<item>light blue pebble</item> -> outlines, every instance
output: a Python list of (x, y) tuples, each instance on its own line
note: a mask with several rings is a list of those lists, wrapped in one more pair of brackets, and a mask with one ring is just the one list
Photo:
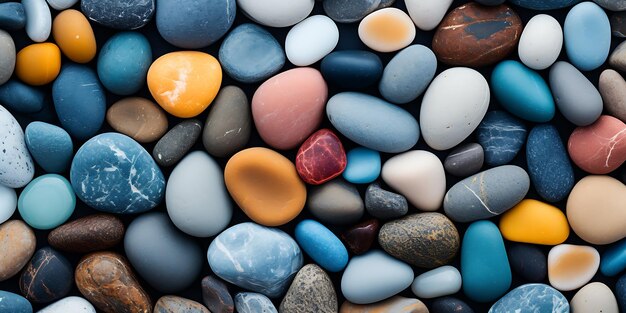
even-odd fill
[(609, 248), (602, 254), (600, 267), (600, 271), (606, 276), (615, 276), (620, 273), (626, 269), (626, 239), (623, 239)]
[(33, 311), (32, 306), (28, 300), (20, 295), (13, 293), (5, 291), (0, 290), (0, 312), (15, 313), (32, 313)]
[(379, 86), (379, 90), (382, 96), (388, 101), (394, 103), (403, 104), (411, 102), (424, 92), (434, 77), (437, 67), (437, 59), (434, 53), (428, 47), (421, 45), (411, 45), (396, 54), (387, 65), (384, 70)]
[(20, 81), (15, 79), (12, 79), (0, 86), (0, 104), (7, 108), (13, 112), (26, 113), (26, 114), (40, 112), (46, 103), (45, 98), (45, 93), (41, 90), (35, 87), (25, 84)]
[(381, 170), (381, 160), (380, 153), (377, 151), (362, 147), (358, 147), (351, 150), (347, 153), (347, 164), (342, 176), (349, 182), (355, 184), (365, 184), (373, 182), (379, 177)]
[(63, 173), (68, 168), (73, 156), (73, 144), (70, 136), (65, 130), (57, 126), (43, 122), (36, 121), (31, 123), (26, 127), (25, 134), (25, 141), (29, 151), (37, 163), (48, 173)]
[(235, 308), (238, 313), (278, 313), (278, 312), (270, 299), (263, 295), (258, 293), (247, 292), (243, 292), (237, 294), (234, 299)]
[(47, 174), (36, 178), (29, 183), (24, 189), (20, 195), (18, 201), (18, 209), (24, 221), (34, 228), (46, 230), (54, 228), (62, 224), (69, 219), (75, 209), (76, 201), (76, 197), (69, 182), (62, 176), (55, 174)]
[(337, 236), (322, 224), (313, 220), (308, 219), (300, 222), (295, 229), (295, 238), (300, 246), (318, 265), (331, 272), (338, 272), (344, 269), (348, 261), (348, 253), (346, 248)]
[(569, 313), (570, 309), (568, 301), (559, 291), (545, 284), (525, 284), (514, 289), (499, 300), (490, 308), (489, 313)]
[(503, 111), (492, 111), (487, 113), (477, 128), (477, 137), (479, 144), (483, 147), (484, 151), (485, 163), (491, 166), (497, 166), (506, 164), (512, 161), (518, 153), (525, 142), (527, 131), (524, 123), (520, 120)]
[(604, 10), (595, 3), (587, 1), (576, 5), (569, 12), (566, 17), (563, 28), (564, 32), (564, 41), (566, 53), (572, 64), (581, 70), (586, 71), (594, 70), (602, 65), (606, 60), (609, 54), (611, 43), (611, 29), (609, 20)]
[(101, 50), (98, 58), (97, 69), (98, 75), (105, 88), (115, 94), (122, 95), (130, 95), (135, 93), (141, 89), (145, 84), (147, 72), (152, 62), (152, 53), (150, 44), (143, 34), (136, 32), (122, 32), (114, 35), (105, 43)]

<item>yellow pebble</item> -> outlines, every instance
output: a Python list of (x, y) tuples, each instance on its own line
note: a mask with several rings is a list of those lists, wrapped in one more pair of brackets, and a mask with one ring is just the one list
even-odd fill
[(91, 25), (82, 13), (76, 10), (70, 9), (63, 11), (57, 15), (53, 22), (52, 29), (54, 39), (65, 56), (71, 60), (78, 63), (86, 63), (92, 60), (96, 54), (96, 40)]
[(212, 56), (206, 53), (193, 51), (180, 51), (166, 54), (154, 61), (147, 74), (147, 81), (148, 87), (153, 97), (160, 106), (169, 113), (177, 117), (186, 118), (197, 116), (207, 108), (217, 95), (222, 81), (222, 71), (219, 62)]
[(562, 243), (569, 237), (569, 225), (564, 213), (559, 209), (551, 205), (536, 200), (526, 199), (502, 215), (499, 226), (501, 232), (504, 238), (511, 241), (521, 242), (534, 244), (555, 245)]
[(35, 86), (45, 85), (53, 81), (59, 74), (61, 66), (61, 54), (59, 49), (54, 43), (39, 43), (27, 46), (20, 51), (16, 57), (16, 65), (15, 72), (19, 79), (28, 84)]

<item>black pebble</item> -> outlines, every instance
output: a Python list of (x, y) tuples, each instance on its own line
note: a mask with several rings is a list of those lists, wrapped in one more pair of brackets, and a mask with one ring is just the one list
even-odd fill
[(45, 247), (37, 251), (25, 268), (20, 278), (19, 283), (21, 292), (28, 300), (38, 303), (44, 303), (51, 302), (64, 297), (69, 293), (73, 283), (73, 268), (67, 259), (58, 252), (49, 247)]
[(171, 129), (158, 141), (153, 150), (153, 156), (156, 162), (161, 166), (171, 166), (177, 163), (195, 144), (201, 134), (202, 126), (201, 122), (195, 119), (191, 119), (182, 122)]
[(543, 252), (538, 248), (534, 246), (525, 244), (511, 244), (508, 250), (508, 256), (511, 267), (514, 272), (519, 275), (525, 280), (529, 282), (542, 282), (546, 278), (547, 272), (547, 259)]
[(432, 304), (432, 307), (429, 313), (472, 313), (474, 312), (469, 305), (464, 302), (463, 301), (453, 297), (446, 297), (435, 300)]

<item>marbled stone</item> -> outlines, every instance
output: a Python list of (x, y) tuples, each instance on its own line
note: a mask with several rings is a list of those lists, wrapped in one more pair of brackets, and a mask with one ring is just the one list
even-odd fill
[(67, 312), (76, 313), (96, 313), (96, 310), (92, 304), (84, 298), (76, 296), (69, 296), (55, 302), (47, 306), (37, 313), (69, 313)]
[(397, 53), (389, 62), (385, 67), (378, 87), (381, 94), (387, 101), (399, 104), (405, 104), (414, 100), (424, 92), (434, 77), (437, 67), (437, 60), (434, 54), (428, 47), (421, 45), (412, 45)]
[(25, 27), (26, 23), (26, 16), (24, 7), (21, 3), (17, 2), (9, 2), (5, 3), (0, 3), (0, 28), (8, 31), (19, 30)]
[(174, 165), (180, 161), (194, 145), (202, 133), (202, 125), (200, 121), (195, 119), (189, 119), (177, 124), (161, 137), (154, 147), (152, 155), (158, 164), (165, 167)]
[(412, 292), (419, 298), (434, 298), (454, 294), (461, 290), (462, 280), (461, 275), (457, 268), (449, 265), (445, 265), (423, 273), (417, 276), (413, 282), (411, 288)]
[(0, 225), (0, 256), (0, 281), (5, 281), (20, 272), (23, 267), (27, 264), (35, 252), (36, 244), (36, 238), (34, 232), (23, 222), (19, 220), (10, 220), (1, 224)]
[[(379, 56), (369, 51), (359, 50), (342, 50), (333, 52), (323, 58), (320, 66), (321, 72), (327, 82), (333, 86), (344, 89), (362, 89), (370, 86), (379, 81), (383, 73), (383, 65)], [(347, 3), (351, 3), (354, 1), (343, 1)], [(330, 2), (326, 0), (324, 3)]]
[(236, 86), (227, 86), (221, 88), (217, 96), (212, 104), (203, 129), (202, 138), (203, 145), (209, 154), (216, 157), (227, 157), (243, 149), (249, 140), (252, 126), (252, 120), (248, 100), (243, 90)]
[(550, 69), (549, 77), (550, 87), (556, 102), (557, 107), (567, 120), (578, 126), (585, 126), (591, 124), (599, 117), (602, 112), (603, 106), (602, 98), (598, 90), (576, 67), (564, 61), (558, 61)]
[(348, 224), (353, 223), (359, 220), (363, 214), (364, 210), (364, 204), (358, 191), (355, 186), (346, 182), (341, 177), (324, 184), (312, 188), (307, 199), (307, 206), (313, 215), (318, 219), (326, 223), (337, 224)]
[(484, 153), (485, 163), (490, 166), (497, 166), (506, 164), (512, 161), (521, 149), (526, 139), (527, 132), (526, 127), (522, 121), (512, 116), (504, 111), (490, 111), (477, 128), (477, 135), (478, 143), (484, 148)]
[(271, 300), (264, 295), (258, 293), (248, 292), (244, 292), (236, 294), (235, 299), (235, 307), (238, 313), (256, 313), (260, 312), (265, 313), (278, 313), (278, 312)]
[(314, 185), (319, 185), (331, 180), (340, 175), (345, 169), (347, 162), (346, 155), (342, 144), (339, 138), (329, 129), (321, 129), (310, 136), (300, 147), (296, 156), (296, 170), (304, 182)]
[(525, 284), (514, 289), (508, 293), (494, 304), (489, 311), (489, 313), (506, 313), (537, 312), (570, 313), (570, 308), (567, 299), (559, 292), (555, 289), (545, 284)]
[(95, 214), (73, 220), (56, 228), (48, 234), (48, 243), (53, 247), (60, 250), (75, 253), (84, 253), (108, 249), (114, 247), (123, 240), (125, 229), (124, 225), (120, 219), (112, 215), (102, 214)]
[(370, 249), (377, 237), (380, 226), (379, 222), (375, 219), (371, 219), (353, 226), (341, 234), (341, 239), (346, 245), (346, 246), (353, 254), (358, 255), (365, 253)]
[(521, 7), (534, 10), (551, 10), (565, 8), (573, 5), (583, 0), (509, 0), (509, 2)]
[[(4, 105), (9, 110), (15, 113), (24, 113), (28, 114), (32, 113), (36, 113), (42, 110), (47, 103), (47, 99), (45, 98), (45, 94), (42, 90), (24, 83), (16, 79), (10, 79), (3, 84), (0, 84), (0, 104)], [(2, 35), (0, 31), (0, 44), (1, 46)], [(0, 83), (2, 82), (2, 78), (0, 76)], [(0, 65), (1, 68), (4, 65)], [(11, 67), (11, 72), (13, 71)]]
[(46, 173), (64, 173), (71, 163), (74, 153), (72, 140), (69, 134), (63, 129), (55, 125), (36, 121), (31, 123), (26, 127), (25, 134), (25, 142), (32, 156), (39, 166), (41, 166)]
[(330, 313), (338, 311), (337, 296), (330, 278), (321, 268), (313, 264), (307, 264), (296, 275), (286, 294), (280, 304), (279, 311), (281, 313), (327, 312)]
[(465, 177), (477, 173), (483, 166), (485, 155), (483, 147), (477, 143), (469, 143), (460, 146), (454, 149), (448, 154), (443, 163), (445, 171), (449, 174), (459, 177)]
[(76, 196), (69, 182), (66, 178), (57, 174), (46, 174), (33, 179), (22, 191), (18, 200), (18, 211), (25, 222), (35, 229), (44, 230), (48, 230), (56, 227), (68, 220), (74, 211), (76, 204)]
[(386, 7), (385, 2), (387, 1), (375, 0), (325, 0), (323, 3), (324, 12), (335, 21), (341, 23), (351, 23), (359, 21), (369, 14), (380, 8)]
[(428, 313), (429, 311), (424, 303), (417, 299), (407, 298), (400, 296), (395, 296), (388, 299), (372, 304), (354, 304), (347, 301), (344, 302), (341, 307), (339, 313), (372, 313), (383, 312), (406, 313)]
[(547, 260), (545, 255), (536, 245), (522, 244), (515, 243), (510, 245), (509, 244), (508, 257), (512, 270), (518, 275), (526, 281), (531, 282), (540, 282), (544, 281), (547, 275)]
[(346, 167), (342, 175), (345, 180), (351, 183), (360, 184), (370, 183), (374, 181), (379, 177), (381, 170), (381, 161), (380, 152), (362, 147), (358, 147), (351, 150), (346, 154), (347, 162)]
[(210, 312), (217, 313), (234, 313), (234, 302), (232, 297), (229, 292), (226, 284), (214, 276), (210, 275), (203, 278), (201, 282), (202, 294), (203, 302)]
[(17, 294), (5, 291), (0, 291), (0, 311), (4, 312), (19, 313), (32, 313), (33, 311), (31, 303), (25, 298)]
[(430, 309), (430, 313), (475, 313), (470, 306), (461, 300), (453, 297), (442, 297), (444, 298), (439, 298), (433, 301), (432, 305)]
[(152, 50), (148, 39), (140, 33), (136, 32), (121, 32), (114, 35), (108, 40), (100, 50), (97, 63), (97, 68), (98, 76), (105, 88), (113, 93), (120, 95), (131, 95), (137, 93), (145, 84), (148, 70), (152, 61)]
[(589, 71), (597, 68), (605, 62), (609, 54), (611, 43), (611, 34), (610, 23), (605, 11), (598, 5), (589, 1), (576, 4), (568, 13), (565, 19), (563, 28), (564, 32), (564, 46), (568, 57), (572, 64), (582, 71)]
[(10, 112), (0, 105), (0, 129), (2, 129), (0, 136), (0, 184), (10, 188), (21, 188), (28, 184), (33, 178), (35, 170), (32, 159), (26, 145), (23, 131), (16, 119), (12, 116)]
[(72, 266), (69, 262), (63, 255), (49, 247), (46, 247), (38, 250), (30, 261), (26, 266), (19, 279), (20, 292), (29, 300), (36, 303), (45, 303), (54, 301), (64, 297), (70, 292), (73, 282), (73, 277)]
[(392, 219), (404, 216), (408, 211), (408, 203), (405, 197), (399, 194), (386, 190), (381, 187), (379, 182), (376, 182), (369, 185), (365, 193), (365, 207), (368, 213), (376, 218), (385, 219)]
[(610, 115), (614, 116), (622, 121), (626, 121), (626, 81), (617, 71), (610, 69), (605, 69), (600, 75), (598, 86), (604, 102), (604, 107)]
[(128, 30), (141, 28), (151, 21), (155, 11), (155, 0), (132, 0), (123, 2), (111, 0), (101, 1), (103, 0), (81, 0), (81, 11), (91, 20), (104, 26), (117, 29)]
[(626, 161), (626, 142), (622, 141), (626, 135), (626, 124), (619, 120), (609, 115), (603, 115), (592, 124), (584, 127), (577, 127), (571, 134), (568, 141), (568, 152), (571, 159), (578, 167), (591, 174), (606, 174), (615, 170)]
[(163, 296), (159, 298), (155, 305), (153, 312), (156, 313), (211, 313), (208, 309), (201, 304), (195, 301), (177, 296), (167, 295), (169, 296)]

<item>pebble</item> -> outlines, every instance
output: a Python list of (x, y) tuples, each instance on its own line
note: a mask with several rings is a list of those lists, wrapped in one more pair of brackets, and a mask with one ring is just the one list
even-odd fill
[(43, 42), (47, 40), (51, 32), (52, 24), (51, 12), (45, 0), (23, 0), (22, 3), (26, 17), (26, 21), (25, 30), (28, 37), (35, 42)]
[(260, 224), (268, 226), (279, 226), (287, 223), (299, 215), (304, 207), (307, 196), (306, 186), (300, 179), (293, 163), (279, 153), (269, 149), (260, 147), (255, 147), (242, 150), (229, 159), (224, 170), (224, 180), (231, 197), (249, 218)]
[(350, 252), (356, 255), (359, 255), (369, 251), (377, 237), (380, 225), (377, 219), (370, 219), (353, 226), (342, 233), (341, 238)]
[(626, 161), (626, 141), (622, 145), (622, 140), (626, 134), (626, 125), (618, 119), (608, 115), (602, 115), (593, 124), (583, 127), (576, 128), (571, 134), (568, 141), (568, 149), (569, 155), (572, 160), (578, 167), (591, 174), (606, 174), (615, 170)]
[(10, 220), (0, 224), (0, 250), (3, 252), (0, 256), (0, 281), (5, 281), (16, 275), (28, 262), (34, 254), (36, 245), (36, 238), (34, 232), (23, 222), (19, 220)]
[(65, 297), (71, 290), (73, 283), (73, 267), (63, 255), (49, 247), (45, 247), (38, 250), (24, 268), (19, 280), (19, 285), (21, 293), (30, 301), (36, 303), (45, 303), (54, 301)]
[(0, 224), (1, 224), (8, 220), (12, 216), (15, 211), (17, 207), (17, 196), (15, 190), (6, 186), (0, 185), (0, 198), (4, 200), (0, 204)]
[(312, 185), (319, 185), (331, 180), (340, 175), (345, 169), (347, 162), (346, 155), (340, 140), (330, 129), (321, 129), (313, 134), (302, 144), (297, 153), (295, 162), (296, 168), (301, 179), (305, 182)]
[(426, 31), (430, 31), (436, 28), (438, 24), (442, 21), (446, 13), (453, 1), (449, 0), (440, 1), (434, 0), (409, 0), (404, 2), (408, 12), (415, 25), (421, 30)]
[(212, 56), (206, 53), (197, 51), (176, 51), (163, 55), (153, 62), (147, 73), (147, 84), (151, 94), (158, 104), (169, 113), (180, 118), (188, 118), (197, 116), (207, 108), (217, 95), (222, 79), (222, 71), (219, 62)]
[(96, 310), (92, 304), (88, 301), (81, 297), (73, 296), (69, 296), (55, 302), (47, 306), (37, 313), (65, 313), (69, 312), (76, 313), (96, 313)]
[(31, 44), (25, 47), (18, 52), (15, 63), (15, 73), (19, 79), (27, 84), (34, 86), (39, 86), (48, 84), (55, 80), (59, 74), (61, 69), (61, 51), (55, 44), (46, 42), (46, 43)]
[(613, 68), (622, 72), (626, 69), (626, 45), (620, 43), (611, 53), (608, 60), (609, 65)]
[(196, 119), (188, 119), (181, 122), (173, 127), (159, 139), (153, 149), (152, 156), (157, 163), (161, 166), (168, 167), (177, 164), (195, 144), (202, 132), (202, 125), (200, 121)]
[(459, 177), (466, 177), (479, 172), (483, 165), (485, 157), (484, 149), (479, 143), (469, 143), (467, 144), (461, 145), (454, 149), (448, 154), (443, 163), (445, 171), (449, 174)]
[(509, 0), (509, 2), (521, 7), (534, 10), (552, 10), (565, 8), (573, 5), (583, 0)]
[(595, 3), (608, 10), (613, 11), (622, 11), (626, 10), (626, 1), (620, 0), (614, 1), (616, 0), (594, 0)]
[(376, 182), (369, 185), (366, 190), (365, 197), (365, 207), (368, 213), (374, 217), (382, 219), (392, 219), (404, 216), (408, 211), (408, 203), (406, 198), (399, 194), (388, 191), (382, 188), (379, 182)]
[(0, 291), (0, 311), (4, 312), (19, 313), (32, 313), (33, 311), (31, 303), (25, 298), (20, 295), (6, 291)]
[(443, 204), (446, 215), (452, 220), (456, 222), (470, 222), (482, 219), (485, 219), (502, 214), (520, 202), (524, 198), (528, 191), (530, 186), (530, 180), (528, 175), (524, 169), (514, 165), (504, 165), (498, 167), (492, 168), (464, 179), (451, 187), (446, 193)]
[(203, 144), (207, 152), (213, 156), (218, 157), (228, 157), (243, 149), (249, 140), (252, 126), (251, 115), (248, 100), (245, 94), (239, 87), (233, 86), (227, 86), (221, 88), (210, 110), (205, 123), (202, 138)]
[[(201, 151), (194, 151), (179, 162), (171, 173), (166, 186), (165, 201), (169, 217), (177, 228), (189, 235), (197, 237), (210, 237), (216, 235), (226, 228), (232, 217), (233, 209), (223, 181), (223, 171), (214, 159), (205, 152)], [(212, 203), (208, 207), (207, 203)]]
[(309, 219), (305, 219), (297, 224), (295, 230), (295, 239), (303, 251), (321, 267), (330, 272), (338, 272), (344, 269), (348, 262), (348, 253), (346, 248), (336, 235), (322, 224), (316, 221)]
[[(373, 85), (380, 80), (383, 74), (383, 66), (382, 62), (378, 56), (370, 51), (356, 50), (344, 50), (332, 52), (323, 58), (320, 66), (321, 72), (324, 78), (330, 85), (345, 89), (363, 89)], [(323, 2), (328, 4), (328, 0)]]
[(509, 112), (525, 120), (538, 123), (548, 122), (554, 117), (555, 111), (555, 107), (554, 100), (548, 85), (538, 73), (528, 68), (518, 61), (506, 60), (498, 64), (494, 69), (491, 76), (491, 88), (497, 101)]
[(18, 200), (18, 211), (25, 222), (35, 229), (46, 230), (54, 228), (62, 224), (69, 219), (74, 211), (76, 204), (76, 197), (69, 182), (66, 178), (57, 174), (46, 174), (33, 179), (22, 191)]
[(52, 33), (55, 41), (65, 56), (72, 61), (79, 63), (86, 63), (92, 60), (96, 54), (96, 42), (94, 32), (85, 16), (79, 11), (73, 9), (69, 9), (61, 12), (54, 18), (52, 26)]
[(582, 239), (590, 243), (600, 245), (613, 243), (626, 237), (626, 230), (623, 226), (624, 214), (621, 204), (624, 203), (624, 186), (619, 180), (606, 176), (596, 176), (590, 175), (585, 177), (578, 181), (572, 190), (567, 201), (566, 212), (569, 224), (574, 232)]
[(609, 55), (611, 40), (611, 31), (609, 19), (603, 9), (593, 2), (587, 1), (575, 5), (567, 14), (564, 24), (564, 32), (565, 50), (569, 59), (574, 66), (583, 71), (588, 71), (596, 69), (604, 63)]
[(347, 162), (345, 169), (342, 174), (343, 178), (347, 181), (354, 184), (367, 184), (373, 182), (380, 176), (381, 168), (381, 160), (380, 153), (374, 150), (362, 147), (358, 147), (351, 150), (346, 154)]
[(392, 221), (388, 222), (382, 226), (378, 236), (378, 242), (383, 249), (392, 256), (417, 267), (430, 269), (446, 264), (452, 260), (456, 255), (460, 245), (460, 239), (459, 234), (455, 226), (445, 215), (438, 213), (417, 213)]
[(623, 310), (626, 306), (626, 275), (622, 275), (617, 282), (615, 288), (615, 294), (616, 294), (619, 305), (619, 307)]
[(625, 22), (626, 22), (625, 16), (626, 18), (626, 13), (622, 12), (616, 12), (611, 14), (610, 19), (610, 24), (612, 32), (612, 35), (615, 37), (622, 38), (626, 37), (626, 26)]
[(168, 295), (160, 297), (155, 305), (154, 310), (155, 313), (176, 313), (180, 312), (191, 313), (211, 313), (208, 309), (201, 304), (195, 301), (181, 297), (177, 296)]
[(468, 304), (459, 299), (452, 297), (442, 297), (444, 298), (439, 298), (433, 301), (431, 308), (430, 313), (472, 313), (474, 312)]
[(600, 256), (597, 250), (590, 246), (583, 246), (567, 244), (562, 244), (552, 248), (548, 255), (548, 277), (551, 285), (555, 288), (562, 291), (568, 291), (577, 289), (588, 283), (594, 276), (598, 270), (600, 263)]
[(116, 0), (81, 0), (81, 11), (91, 20), (106, 27), (123, 30), (131, 30), (141, 28), (151, 21), (155, 12), (155, 0), (136, 0), (129, 2), (120, 2)]
[(265, 313), (278, 313), (274, 305), (270, 299), (263, 295), (258, 293), (248, 292), (242, 292), (236, 294), (235, 299), (235, 308), (238, 313), (256, 313), (260, 312)]
[(434, 298), (454, 294), (461, 290), (462, 283), (461, 274), (454, 266), (445, 265), (421, 274), (414, 279), (411, 288), (413, 293), (420, 298)]
[(428, 47), (421, 45), (412, 45), (397, 53), (385, 67), (379, 85), (379, 90), (382, 96), (389, 102), (400, 104), (405, 104), (414, 100), (424, 92), (434, 77), (437, 67), (437, 60), (434, 54)]
[(69, 134), (63, 129), (55, 125), (36, 121), (31, 123), (26, 127), (25, 134), (25, 142), (32, 157), (43, 170), (48, 173), (64, 173), (68, 168), (71, 162), (74, 153), (72, 140)]
[(337, 312), (338, 308), (337, 296), (330, 278), (321, 268), (313, 264), (308, 264), (303, 267), (296, 275), (286, 294), (280, 304), (279, 312), (283, 313), (298, 312)]
[[(283, 295), (292, 279), (300, 269), (303, 263), (302, 253), (296, 242), (286, 233), (278, 229), (266, 227), (250, 222), (246, 222), (232, 226), (224, 231), (213, 240), (208, 249), (207, 256), (211, 270), (219, 277), (237, 286), (275, 298)], [(239, 301), (235, 298), (236, 306)]]
[(626, 81), (617, 71), (610, 69), (606, 69), (600, 74), (599, 81), (599, 90), (604, 102), (604, 107), (610, 115), (614, 116), (622, 121), (626, 121)]
[(124, 98), (116, 102), (107, 110), (106, 117), (107, 123), (115, 130), (132, 138), (141, 143), (147, 143), (155, 141), (162, 137), (168, 131), (168, 122), (166, 114), (153, 102), (147, 99), (139, 97)]
[(7, 82), (0, 86), (0, 101), (7, 109), (17, 113), (31, 114), (39, 112), (48, 104), (43, 91), (35, 87), (25, 84), (18, 80), (14, 79), (7, 80)]
[(287, 27), (296, 24), (306, 18), (312, 11), (316, 0), (295, 0), (291, 1), (271, 0), (238, 0), (237, 5), (242, 10), (245, 15), (255, 22), (265, 26), (276, 27)]
[(303, 20), (291, 28), (286, 37), (285, 42), (285, 50), (288, 60), (293, 64), (297, 66), (308, 66), (320, 60), (334, 50), (339, 40), (339, 31), (334, 21), (328, 17), (323, 15), (314, 15)]
[(81, 140), (86, 140), (97, 134), (104, 122), (106, 109), (106, 97), (103, 89), (95, 72), (90, 68), (84, 65), (70, 64), (63, 67), (59, 75), (54, 82), (52, 88), (52, 97), (54, 102), (54, 106), (62, 127), (71, 135), (77, 139)]
[(461, 256), (461, 272), (463, 284), (463, 292), (470, 299), (477, 302), (491, 302), (503, 296), (508, 290), (511, 284), (512, 276), (507, 255), (502, 237), (496, 225), (490, 221), (479, 221), (471, 223), (465, 233), (462, 241)]
[(281, 73), (267, 80), (255, 91), (251, 104), (252, 114), (256, 128), (263, 141), (272, 147), (283, 150), (295, 148), (317, 129), (322, 119), (328, 92), (327, 86), (320, 72), (313, 68), (296, 68)]
[(188, 237), (179, 232), (164, 213), (152, 212), (137, 217), (131, 222), (124, 236), (124, 250), (130, 263), (140, 276), (144, 279), (154, 288), (163, 293), (174, 293), (179, 292), (190, 286), (200, 274), (202, 267), (202, 251), (199, 245)]
[(541, 312), (566, 313), (570, 313), (570, 307), (567, 299), (559, 292), (550, 286), (543, 284), (525, 284), (514, 289), (508, 293), (494, 304), (489, 311), (490, 313), (507, 312)]
[(371, 304), (362, 305), (350, 303), (349, 301), (345, 301), (341, 307), (339, 313), (368, 313), (383, 312), (406, 313), (429, 313), (428, 309), (424, 303), (417, 299), (407, 298), (399, 296), (395, 296), (386, 300)]
[[(16, 50), (14, 42), (10, 34), (3, 30), (0, 30), (0, 53), (4, 56), (0, 61), (0, 86), (6, 83), (11, 77), (14, 71), (16, 63)], [(0, 4), (0, 13), (4, 10), (3, 6), (7, 4)], [(4, 99), (0, 99), (2, 101), (1, 103), (6, 104)], [(0, 17), (1, 20), (1, 14)]]
[(515, 49), (521, 35), (523, 27), (519, 17), (508, 5), (492, 6), (484, 6), (471, 2), (454, 9), (444, 17), (436, 31), (432, 40), (432, 48), (440, 62), (456, 66), (480, 67), (493, 64), (503, 59)]
[(0, 127), (3, 131), (0, 135), (0, 168), (0, 185), (11, 188), (21, 188), (28, 184), (33, 178), (35, 170), (32, 159), (26, 145), (23, 131), (16, 119), (12, 116), (10, 112), (0, 105)]
[(557, 107), (567, 120), (578, 126), (585, 126), (591, 124), (601, 115), (603, 107), (603, 103), (601, 95), (594, 85), (574, 66), (564, 61), (560, 61), (551, 66), (549, 80), (551, 90), (556, 101)]
[(516, 244), (514, 243), (509, 245), (508, 256), (512, 270), (523, 279), (530, 282), (543, 282), (547, 275), (547, 259), (545, 255), (539, 247), (535, 245), (521, 244)]
[(373, 250), (362, 255), (352, 257), (341, 278), (341, 290), (346, 300), (356, 304), (368, 304), (380, 301), (388, 298), (397, 294), (410, 286), (413, 280), (414, 276), (413, 270), (409, 265), (394, 258), (379, 250)]
[(48, 243), (56, 249), (73, 253), (85, 253), (109, 249), (115, 247), (122, 241), (125, 231), (125, 227), (121, 220), (116, 216), (105, 214), (94, 214), (73, 220), (52, 230), (48, 235)]
[(226, 284), (214, 276), (210, 275), (203, 278), (201, 282), (203, 302), (210, 312), (219, 313), (234, 313), (234, 302), (232, 297), (229, 292)]
[(416, 30), (412, 20), (404, 11), (396, 8), (383, 8), (369, 14), (359, 22), (358, 35), (362, 42), (371, 49), (380, 52), (393, 52), (404, 48), (412, 43), (416, 35)]
[(420, 133), (419, 126), (413, 115), (401, 108), (376, 97), (367, 94), (355, 92), (341, 92), (329, 99), (326, 108), (328, 118), (333, 126), (344, 136), (356, 143), (370, 149), (388, 153), (397, 153), (407, 151), (417, 143)]
[(386, 4), (387, 1), (392, 3), (395, 1), (373, 0), (359, 0), (355, 1), (353, 0), (349, 1), (343, 0), (326, 0), (322, 2), (325, 13), (333, 20), (340, 23), (351, 23), (360, 21), (369, 14), (377, 10), (392, 4)]
[(78, 1), (79, 0), (45, 0), (48, 2), (49, 6), (58, 11), (60, 11), (68, 9), (75, 5)]
[(136, 93), (145, 85), (147, 73), (152, 61), (152, 50), (149, 42), (145, 36), (137, 32), (121, 32), (112, 36), (102, 47), (99, 54), (97, 62), (97, 67), (98, 77), (106, 89), (115, 94), (120, 95), (131, 95)]
[(75, 279), (76, 285), (81, 294), (88, 300), (98, 309), (106, 313), (147, 313), (152, 312), (152, 304), (148, 295), (138, 282), (130, 266), (121, 255), (111, 252), (96, 252), (91, 254), (84, 256), (77, 265), (75, 273), (76, 275)]
[(622, 240), (604, 251), (601, 258), (600, 270), (603, 275), (611, 277), (617, 275), (626, 269), (626, 240)]
[(520, 120), (504, 111), (491, 111), (485, 115), (485, 117), (480, 123), (477, 129), (477, 139), (479, 144), (484, 148), (485, 160), (486, 164), (492, 166), (500, 166), (511, 162), (519, 152), (526, 140), (527, 130), (525, 124)]
[(490, 100), (490, 88), (485, 78), (475, 70), (463, 67), (455, 67), (447, 70), (438, 75), (429, 86), (422, 100), (420, 114), (420, 125), (422, 134), (428, 146), (436, 150), (447, 150), (456, 146), (464, 140), (478, 127), (488, 108)]
[(504, 213), (500, 219), (499, 227), (503, 237), (510, 241), (546, 245), (556, 245), (565, 242), (569, 235), (569, 225), (565, 214), (557, 207), (532, 199), (524, 199), (511, 209)]
[(8, 31), (20, 30), (24, 28), (26, 24), (26, 16), (24, 7), (22, 3), (16, 2), (8, 2), (0, 4), (0, 28), (4, 29)]
[(573, 312), (591, 312), (614, 313), (618, 313), (619, 311), (618, 305), (615, 296), (610, 288), (601, 282), (593, 282), (580, 289), (574, 296), (570, 303), (572, 313)]
[(174, 46), (190, 50), (206, 47), (219, 40), (231, 27), (235, 19), (237, 6), (235, 0), (220, 1), (200, 0), (185, 1), (184, 8), (177, 0), (157, 0), (158, 9), (156, 12), (156, 23), (157, 29), (162, 38)]
[(529, 20), (524, 28), (519, 41), (518, 50), (518, 54), (521, 61), (528, 67), (535, 70), (543, 70), (548, 68), (557, 60), (562, 48), (563, 42), (563, 32), (561, 26), (557, 20), (551, 16), (546, 14), (539, 14), (534, 16)]
[(325, 223), (336, 224), (350, 224), (358, 221), (363, 216), (364, 208), (364, 204), (358, 191), (355, 186), (344, 181), (343, 179), (338, 178), (329, 182), (312, 188), (307, 201), (307, 206), (310, 211), (316, 218)]
[(165, 179), (159, 168), (144, 148), (129, 137), (116, 133), (104, 133), (94, 137), (85, 143), (77, 152), (72, 162), (70, 176), (73, 188), (79, 198), (88, 205), (97, 210), (117, 214), (130, 214), (148, 211), (161, 203), (165, 190)]

